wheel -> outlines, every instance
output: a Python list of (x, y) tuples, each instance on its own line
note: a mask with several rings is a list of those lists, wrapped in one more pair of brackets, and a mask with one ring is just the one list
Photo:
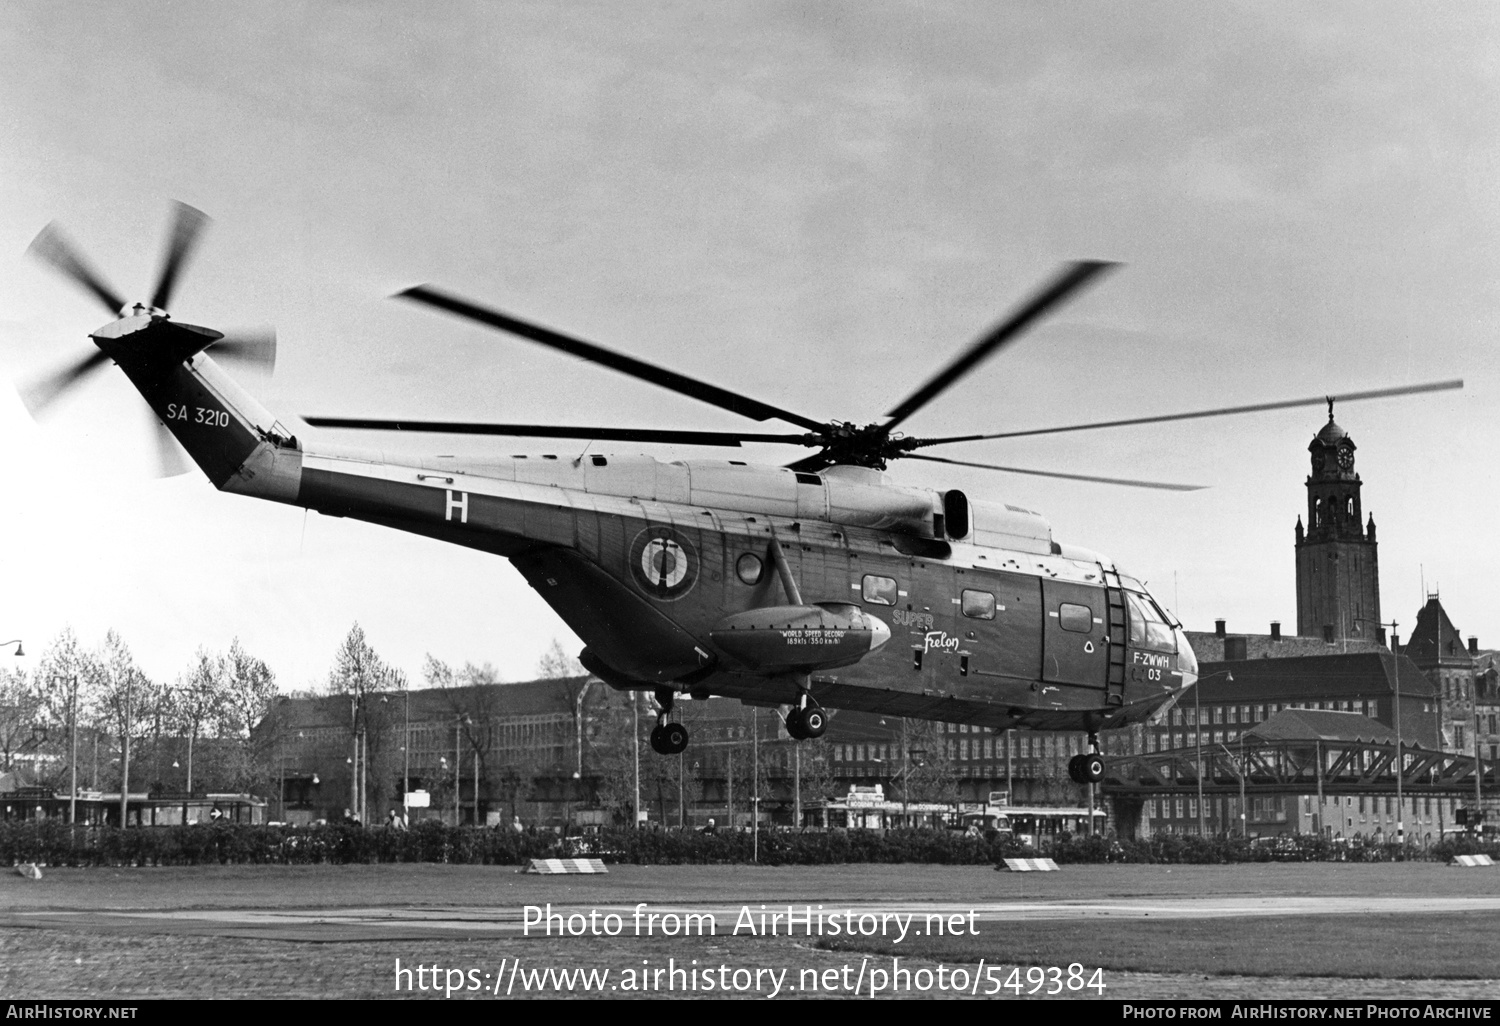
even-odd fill
[(662, 738), (664, 745), (664, 754), (679, 754), (685, 750), (689, 742), (689, 733), (685, 727), (678, 723), (670, 723), (662, 727)]
[(1070, 779), (1076, 783), (1082, 784), (1087, 782), (1084, 776), (1081, 764), (1084, 756), (1080, 755), (1076, 755), (1069, 759), (1068, 768), (1068, 774)]
[(804, 737), (808, 739), (818, 739), (827, 731), (827, 717), (825, 712), (820, 706), (809, 706), (808, 708), (801, 710), (801, 724)]
[(784, 719), (784, 725), (789, 736), (795, 740), (803, 740), (807, 738), (803, 718), (803, 711), (794, 707), (788, 711)]
[(650, 732), (650, 743), (653, 750), (661, 755), (673, 754), (668, 744), (666, 736), (667, 724), (657, 724)]
[(1105, 774), (1106, 767), (1104, 759), (1099, 754), (1089, 754), (1080, 757), (1080, 766), (1081, 774), (1084, 783), (1097, 784), (1103, 781)]

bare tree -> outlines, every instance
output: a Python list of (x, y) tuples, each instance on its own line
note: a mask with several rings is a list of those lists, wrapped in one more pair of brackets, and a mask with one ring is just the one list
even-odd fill
[(906, 750), (901, 763), (892, 768), (903, 776), (896, 781), (900, 800), (912, 802), (955, 803), (958, 799), (958, 779), (952, 739), (944, 736), (943, 725), (932, 721), (907, 719), (903, 724), (902, 737)]
[(4, 759), (0, 767), (7, 771), (13, 769), (16, 756), (35, 751), (41, 747), (46, 738), (41, 717), (41, 702), (33, 683), (24, 671), (0, 669), (0, 758)]
[(95, 699), (100, 721), (120, 737), (120, 826), (128, 825), (127, 820), (132, 742), (147, 732), (151, 721), (150, 710), (161, 698), (162, 689), (143, 674), (136, 666), (130, 651), (116, 631), (110, 630), (106, 635), (99, 659), (103, 669)]
[(91, 718), (91, 697), (97, 690), (102, 668), (96, 658), (82, 648), (71, 629), (66, 627), (44, 652), (32, 677), (32, 684), (37, 702), (36, 714), (43, 749), (56, 754), (58, 771), (52, 775), (51, 785), (59, 790), (65, 784), (73, 794), (77, 778), (76, 753), (77, 735), (84, 718)]
[[(379, 702), (380, 692), (405, 690), (405, 676), (385, 662), (370, 646), (361, 627), (356, 621), (336, 654), (335, 663), (328, 680), (329, 693), (348, 697), (351, 704), (351, 754), (349, 762), (352, 767), (365, 767), (365, 773), (351, 772), (349, 809), (361, 814), (361, 778), (369, 776), (361, 741), (378, 756), (382, 750), (381, 742), (390, 718), (388, 703)], [(378, 776), (375, 780), (378, 791), (384, 787)]]
[(213, 657), (200, 647), (189, 670), (179, 677), (176, 687), (170, 692), (169, 707), (174, 729), (187, 740), (185, 789), (189, 793), (193, 791), (195, 753), (199, 740), (211, 732), (219, 721), (225, 692), (223, 659)]
[[(493, 665), (467, 663), (456, 672), (446, 663), (428, 654), (424, 664), (424, 676), (430, 689), (440, 692), (462, 742), (455, 752), (454, 786), (461, 792), (463, 779), (478, 780), (478, 789), (474, 793), (475, 823), (479, 822), (478, 794), (497, 786), (514, 814), (519, 802), (530, 796), (536, 773), (535, 760), (527, 753), (510, 753), (514, 757), (496, 759), (500, 749), (499, 724), (505, 713), (504, 695), (499, 691), (500, 679)], [(465, 755), (473, 760), (473, 775), (461, 771)]]
[(590, 687), (600, 683), (591, 677), (581, 663), (574, 657), (567, 655), (559, 640), (555, 638), (538, 663), (538, 674), (541, 679), (557, 681), (564, 691), (573, 721), (573, 731), (568, 743), (573, 779), (581, 782), (585, 769), (583, 761), (585, 749), (583, 737), (584, 704)]
[(246, 652), (237, 637), (220, 663), (222, 695), (216, 709), (216, 731), (230, 757), (226, 775), (237, 789), (252, 790), (266, 780), (255, 772), (259, 764), (257, 744), (265, 740), (254, 737), (254, 727), (268, 714), (276, 692), (275, 678), (266, 663)]
[(649, 748), (649, 732), (655, 721), (653, 716), (639, 714), (636, 694), (616, 692), (607, 688), (598, 688), (588, 703), (589, 723), (586, 731), (587, 759), (595, 781), (595, 796), (601, 807), (612, 813), (615, 819), (629, 823), (635, 814), (637, 761), (643, 751), (646, 757), (656, 758)]

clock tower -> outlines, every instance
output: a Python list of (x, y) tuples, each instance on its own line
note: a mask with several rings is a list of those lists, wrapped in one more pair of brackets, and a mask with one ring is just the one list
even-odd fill
[(1329, 419), (1310, 444), (1311, 472), (1307, 479), (1307, 524), (1299, 517), (1295, 530), (1298, 630), (1300, 636), (1372, 641), (1378, 641), (1380, 616), (1376, 532), (1373, 516), (1365, 523), (1360, 498), (1361, 480), (1355, 469), (1355, 443), (1333, 419), (1333, 402), (1329, 401)]

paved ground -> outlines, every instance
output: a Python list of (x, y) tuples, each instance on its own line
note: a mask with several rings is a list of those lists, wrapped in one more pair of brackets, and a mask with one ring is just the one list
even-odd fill
[[(1069, 867), (1054, 875), (1000, 874), (983, 867), (873, 866), (819, 867), (615, 867), (606, 877), (534, 877), (503, 867), (396, 866), (230, 867), (51, 871), (39, 882), (8, 875), (0, 883), (0, 997), (390, 997), (398, 991), (418, 997), (627, 996), (701, 996), (835, 996), (906, 984), (908, 996), (975, 996), (999, 989), (1005, 978), (972, 965), (939, 979), (936, 962), (818, 949), (799, 919), (791, 937), (773, 915), (788, 910), (890, 937), (904, 925), (915, 937), (942, 915), (946, 930), (987, 932), (1025, 921), (1341, 916), (1350, 920), (1349, 944), (1361, 943), (1361, 916), (1426, 916), (1500, 909), (1500, 872), (1407, 864), (1396, 866)], [(1037, 989), (1060, 988), (1062, 996), (1121, 998), (1500, 998), (1497, 980), (1386, 980), (1110, 972), (1102, 994), (1080, 974), (1043, 979)], [(524, 928), (527, 905), (548, 906), (557, 915), (550, 938)], [(713, 936), (681, 936), (688, 915), (713, 916)]]

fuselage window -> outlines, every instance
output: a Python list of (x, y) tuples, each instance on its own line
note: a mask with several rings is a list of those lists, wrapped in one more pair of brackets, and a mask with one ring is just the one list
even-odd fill
[(1171, 629), (1152, 601), (1144, 595), (1126, 592), (1130, 616), (1130, 642), (1132, 647), (1167, 652), (1175, 651), (1175, 642)]
[(1062, 629), (1066, 631), (1081, 633), (1091, 633), (1093, 628), (1092, 610), (1089, 606), (1071, 603), (1061, 603), (1059, 610), (1059, 623)]
[(751, 553), (744, 553), (736, 560), (736, 573), (740, 580), (747, 585), (753, 585), (759, 583), (764, 573), (764, 565), (762, 560), (757, 556)]
[(995, 616), (996, 602), (994, 595), (988, 592), (964, 589), (961, 595), (961, 610), (964, 617), (992, 620)]
[(864, 601), (875, 604), (888, 605), (895, 605), (898, 598), (897, 582), (893, 579), (875, 575), (864, 575), (862, 583), (862, 592)]

